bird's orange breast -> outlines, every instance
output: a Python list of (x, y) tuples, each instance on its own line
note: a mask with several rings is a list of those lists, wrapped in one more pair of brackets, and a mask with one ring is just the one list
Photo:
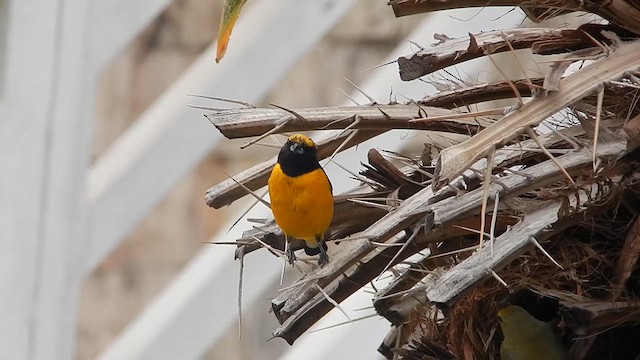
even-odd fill
[(276, 222), (285, 235), (294, 237), (315, 245), (315, 237), (324, 234), (333, 217), (333, 198), (330, 183), (324, 171), (320, 168), (296, 177), (289, 177), (282, 172), (280, 165), (276, 163), (268, 182), (271, 207)]

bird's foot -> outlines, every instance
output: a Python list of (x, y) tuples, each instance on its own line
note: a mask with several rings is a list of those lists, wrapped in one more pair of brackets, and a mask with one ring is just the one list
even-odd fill
[(286, 252), (288, 260), (289, 265), (293, 265), (296, 259), (296, 257), (294, 251), (291, 247), (288, 247)]
[(329, 258), (326, 252), (326, 251), (322, 245), (320, 245), (320, 252), (318, 264), (320, 267), (324, 267), (329, 262)]

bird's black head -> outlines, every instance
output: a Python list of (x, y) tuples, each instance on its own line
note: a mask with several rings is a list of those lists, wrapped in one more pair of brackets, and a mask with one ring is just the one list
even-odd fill
[(320, 166), (317, 158), (316, 145), (312, 140), (306, 136), (301, 134), (296, 134), (289, 137), (285, 145), (282, 147), (278, 156), (278, 162), (283, 172), (288, 176), (293, 177), (302, 175), (312, 171), (321, 167)]

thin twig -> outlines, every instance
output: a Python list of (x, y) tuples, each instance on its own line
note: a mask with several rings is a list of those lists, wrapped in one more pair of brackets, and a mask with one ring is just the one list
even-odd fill
[(553, 258), (541, 245), (533, 236), (529, 236), (529, 241), (535, 246), (548, 258), (557, 266), (564, 271), (564, 267)]
[(262, 143), (256, 142), (258, 143), (254, 143), (253, 145), (266, 147), (270, 148), (274, 148), (279, 149), (282, 147), (277, 145), (272, 144), (268, 144)]
[[(508, 39), (505, 33), (502, 31), (502, 35), (505, 42), (509, 48), (512, 56), (519, 68), (521, 72), (527, 81), (528, 85), (531, 87), (535, 87), (533, 83), (525, 70), (516, 53), (511, 43)], [(511, 84), (510, 86), (514, 84), (509, 80), (506, 80)]]
[(377, 103), (375, 99), (369, 95), (363, 90), (350, 80), (349, 79), (345, 77), (344, 79), (348, 82), (357, 90), (362, 94), (370, 101), (370, 105), (376, 104)]
[[(518, 101), (518, 106), (522, 106), (524, 103), (523, 101), (520, 93), (516, 86), (513, 83), (506, 75), (498, 65), (492, 57), (490, 53), (486, 52), (486, 56), (492, 63), (512, 90), (516, 96), (516, 97)], [(513, 49), (509, 43), (507, 42), (508, 43), (511, 50), (513, 50)], [(503, 35), (504, 37), (504, 32)]]
[(390, 65), (397, 62), (397, 60), (393, 60), (386, 63), (381, 64), (362, 70), (363, 73), (366, 72), (378, 69), (388, 65)]
[[(247, 215), (249, 211), (259, 203), (259, 199), (256, 199), (238, 218), (229, 228), (226, 233), (228, 234), (241, 220), (245, 216)], [(263, 199), (264, 197), (268, 192), (268, 190), (265, 190), (260, 197), (260, 199)]]
[(240, 186), (260, 202), (269, 208), (270, 208), (270, 203), (263, 199), (259, 196), (253, 191), (240, 182), (236, 180), (233, 176), (230, 175), (225, 172), (222, 172), (226, 175), (237, 184)]
[(352, 119), (355, 116), (351, 115), (349, 115), (342, 118), (332, 121), (326, 125), (320, 128), (321, 129), (325, 129), (338, 123), (344, 121)]
[(338, 91), (339, 91), (346, 97), (355, 105), (357, 106), (361, 106), (363, 105), (359, 103), (352, 97), (346, 92), (342, 89), (338, 87)]
[(278, 249), (277, 249), (266, 243), (259, 238), (255, 236), (252, 236), (252, 238), (265, 248), (273, 252), (278, 256), (286, 259), (286, 255), (285, 254), (282, 250)]
[[(282, 259), (283, 259), (288, 262), (288, 259), (285, 253), (281, 250), (275, 248), (264, 242), (257, 237), (256, 236), (252, 236), (252, 238), (258, 242), (261, 245), (275, 254)], [(292, 266), (294, 266), (300, 273), (305, 274), (303, 270), (298, 265), (294, 263)], [(298, 259), (301, 260), (303, 259)]]
[[(188, 107), (201, 110), (204, 110), (216, 112), (220, 112), (229, 110), (230, 109), (222, 108), (218, 108), (206, 106), (190, 104), (187, 104)], [(205, 113), (205, 116), (208, 120), (208, 117)], [(211, 122), (210, 118), (209, 121)]]
[(480, 111), (469, 113), (463, 113), (446, 115), (426, 117), (427, 118), (418, 118), (407, 121), (410, 123), (419, 122), (425, 122), (445, 120), (451, 120), (458, 119), (469, 118), (487, 115), (504, 115), (507, 107), (497, 108)]
[(325, 330), (331, 329), (336, 327), (341, 326), (359, 321), (380, 316), (376, 313), (372, 313), (372, 314), (367, 315), (347, 321), (331, 325), (321, 328), (308, 331), (308, 333), (313, 333)]
[(430, 256), (428, 257), (431, 259), (448, 256), (453, 255), (464, 252), (470, 251), (474, 251), (480, 248), (477, 244), (473, 246), (469, 247), (451, 251)]
[(480, 237), (479, 248), (482, 249), (484, 240), (484, 236), (486, 224), (486, 216), (485, 216), (489, 194), (490, 185), (491, 183), (493, 166), (495, 155), (496, 150), (495, 146), (492, 146), (489, 151), (487, 158), (487, 163), (484, 174), (483, 185), (483, 196), (481, 206), (481, 216)]
[(279, 124), (275, 126), (270, 130), (266, 132), (254, 139), (240, 146), (240, 149), (244, 149), (251, 145), (252, 145), (269, 136), (275, 133), (281, 129), (288, 124), (291, 120), (290, 118), (286, 118)]
[(406, 294), (411, 292), (425, 290), (427, 287), (427, 285), (423, 285), (421, 286), (420, 286), (405, 290), (397, 292), (391, 294), (387, 294), (382, 296), (378, 296), (374, 298), (374, 302), (380, 300), (398, 296)]
[(330, 303), (341, 312), (342, 312), (349, 321), (353, 325), (353, 321), (344, 309), (324, 291), (324, 289), (316, 283), (314, 285), (325, 298)]
[(243, 283), (244, 261), (244, 252), (241, 249), (239, 259), (240, 263), (239, 272), (238, 295), (237, 303), (238, 311), (239, 340), (243, 339), (242, 338), (242, 295)]
[(204, 241), (203, 244), (222, 245), (232, 245), (236, 246), (241, 245), (253, 245), (253, 243), (252, 242), (244, 241), (235, 241), (227, 242), (217, 241), (219, 242), (213, 241)]
[[(360, 124), (362, 118), (357, 114), (355, 114), (354, 117), (354, 121), (343, 129), (339, 134), (338, 136), (342, 136), (345, 132), (350, 130), (359, 124)], [(345, 140), (345, 142), (347, 141), (349, 140)], [(335, 151), (334, 154), (336, 153)]]
[[(358, 132), (360, 130), (352, 130), (350, 134), (347, 136), (335, 150), (330, 157), (329, 156), (328, 162), (333, 162), (334, 157), (345, 147), (347, 143), (353, 139)], [(355, 120), (359, 122), (359, 118), (357, 115)]]
[(416, 237), (420, 230), (420, 227), (419, 227), (415, 229), (414, 230), (407, 240), (402, 246), (401, 248), (393, 257), (385, 267), (380, 273), (381, 274), (387, 271), (392, 265), (395, 261), (410, 244), (415, 237)]
[(308, 278), (303, 278), (290, 285), (286, 287), (282, 287), (277, 290), (278, 292), (282, 292), (295, 288), (299, 287), (306, 284), (318, 280), (312, 277), (306, 277)]
[(493, 277), (501, 284), (505, 287), (508, 288), (509, 288), (507, 284), (493, 269), (489, 268), (486, 268), (487, 272)]
[[(288, 260), (289, 259), (285, 260), (284, 259), (281, 271), (279, 287), (282, 287), (286, 269), (288, 261)], [(289, 248), (290, 245), (288, 240), (285, 235), (285, 254), (288, 254)]]
[(482, 234), (480, 230), (464, 226), (453, 224), (451, 227), (467, 231), (474, 234), (481, 234), (484, 236), (488, 236), (491, 234), (486, 233)]
[(494, 205), (490, 230), (490, 240), (491, 254), (492, 258), (494, 255), (494, 249), (495, 233), (495, 229), (497, 221), (497, 214), (498, 210), (499, 202), (500, 191), (497, 191), (495, 196)]
[(347, 199), (348, 201), (359, 204), (369, 207), (375, 208), (387, 211), (391, 211), (393, 209), (391, 206), (387, 205), (370, 202), (358, 199)]
[(630, 88), (640, 89), (640, 86), (634, 84), (617, 81), (609, 81), (610, 84), (615, 85), (626, 87), (632, 87)]
[(591, 40), (594, 44), (602, 49), (603, 53), (607, 55), (611, 52), (611, 48), (607, 45), (596, 39), (586, 31), (582, 31), (583, 34)]
[(396, 247), (400, 247), (404, 245), (405, 244), (394, 243), (390, 244), (386, 243), (383, 243), (372, 241), (371, 244), (375, 246), (385, 248)]
[(248, 108), (256, 108), (256, 106), (252, 104), (245, 102), (237, 100), (230, 99), (217, 97), (201, 95), (193, 94), (187, 94), (187, 96), (189, 96), (207, 99), (214, 100), (231, 103), (242, 105)]
[(580, 149), (580, 145), (569, 136), (562, 133), (562, 132), (552, 128), (551, 131), (555, 134), (562, 138), (564, 140), (570, 145), (572, 146), (573, 150), (578, 150)]
[(604, 87), (600, 86), (598, 90), (597, 99), (596, 113), (595, 118), (595, 124), (594, 133), (592, 154), (593, 170), (595, 174), (596, 168), (596, 154), (598, 141), (601, 118), (604, 94)]
[(576, 185), (571, 177), (564, 167), (561, 166), (557, 160), (546, 148), (539, 139), (535, 133), (535, 132), (531, 127), (527, 127), (526, 131), (529, 137), (533, 139), (540, 148), (545, 154), (560, 170), (565, 177), (569, 180), (571, 184), (575, 187)]

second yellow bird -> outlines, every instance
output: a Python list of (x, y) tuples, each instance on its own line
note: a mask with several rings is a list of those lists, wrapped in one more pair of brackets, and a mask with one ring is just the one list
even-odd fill
[(532, 316), (523, 308), (515, 305), (511, 305), (501, 309), (498, 313), (504, 338), (500, 350), (501, 360), (567, 360), (566, 353), (559, 340), (555, 335), (553, 330), (550, 324), (541, 321)]
[[(323, 266), (328, 263), (327, 247), (324, 241), (324, 235), (333, 217), (333, 205), (332, 186), (326, 174), (320, 165), (317, 156), (315, 143), (309, 138), (301, 134), (291, 135), (280, 151), (277, 164), (273, 168), (268, 183), (271, 207), (276, 222), (288, 240), (293, 237), (305, 241), (305, 252), (309, 255), (320, 254), (318, 265)], [(288, 256), (290, 264), (296, 259), (289, 246)]]

